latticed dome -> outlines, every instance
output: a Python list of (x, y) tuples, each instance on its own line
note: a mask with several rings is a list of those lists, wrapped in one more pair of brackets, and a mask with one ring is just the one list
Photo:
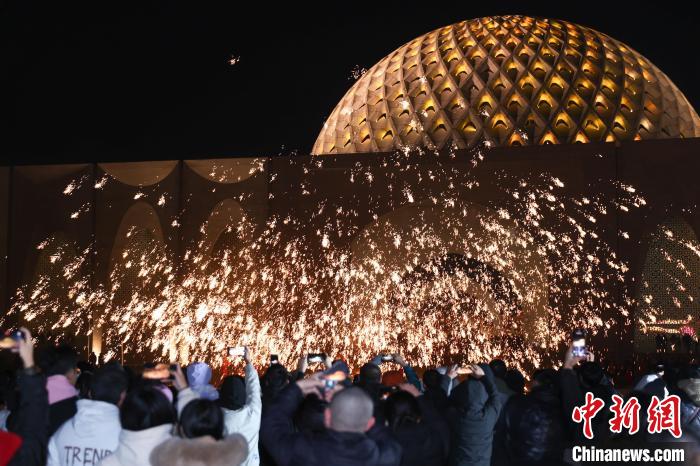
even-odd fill
[(432, 31), (398, 48), (366, 72), (343, 97), (327, 120), (313, 147), (313, 154), (390, 151), (403, 146), (441, 148), (451, 143), (460, 148), (467, 148), (481, 140), (488, 140), (497, 145), (517, 145), (673, 138), (700, 136), (700, 119), (687, 100), (667, 76), (641, 55), (627, 46), (597, 31), (563, 21), (516, 16), (501, 16), (469, 20)]

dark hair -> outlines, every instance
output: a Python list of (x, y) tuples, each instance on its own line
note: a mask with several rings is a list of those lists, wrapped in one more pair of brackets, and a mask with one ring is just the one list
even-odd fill
[(525, 379), (521, 372), (516, 369), (511, 369), (506, 372), (505, 379), (506, 385), (514, 392), (521, 395), (524, 391), (525, 383)]
[(289, 381), (289, 374), (286, 368), (281, 364), (272, 364), (266, 371), (261, 379), (261, 387), (263, 398), (263, 403), (266, 404), (274, 400), (279, 392), (286, 386)]
[(409, 393), (402, 391), (398, 391), (389, 396), (385, 404), (385, 414), (391, 429), (395, 431), (400, 427), (407, 424), (417, 424), (421, 418), (421, 411), (418, 403), (414, 396)]
[(489, 364), (489, 366), (493, 372), (495, 377), (502, 379), (506, 376), (507, 369), (506, 365), (504, 361), (499, 359), (493, 359)]
[(599, 384), (602, 380), (604, 376), (604, 372), (602, 367), (599, 363), (595, 362), (591, 362), (587, 361), (582, 363), (580, 367), (579, 372), (581, 379), (588, 387), (593, 387)]
[(532, 381), (543, 387), (556, 387), (558, 375), (556, 370), (550, 368), (548, 369), (539, 369), (534, 372), (532, 377)]
[(360, 377), (359, 379), (360, 383), (365, 385), (370, 384), (381, 384), (381, 369), (376, 364), (372, 363), (366, 363), (361, 367), (360, 372)]
[(91, 392), (92, 376), (93, 376), (91, 372), (81, 372), (76, 382), (76, 388), (78, 391), (78, 396), (82, 399), (89, 398), (90, 390)]
[(424, 372), (423, 377), (423, 382), (426, 388), (434, 389), (441, 388), (441, 384), (442, 376), (437, 370), (433, 369), (429, 369)]
[(120, 410), (120, 416), (122, 428), (131, 431), (139, 431), (166, 424), (173, 424), (176, 420), (176, 416), (175, 411), (172, 405), (165, 395), (153, 387), (140, 387), (128, 393)]
[(221, 410), (216, 402), (205, 399), (197, 399), (188, 403), (182, 411), (180, 418), (180, 424), (183, 437), (190, 438), (195, 438), (209, 435), (218, 440), (222, 439), (224, 426), (223, 415)]
[(90, 393), (93, 400), (106, 402), (117, 405), (122, 395), (126, 391), (128, 384), (128, 380), (125, 372), (117, 366), (107, 366), (101, 368), (96, 371), (92, 379)]
[(39, 361), (39, 365), (46, 374), (47, 376), (58, 375), (63, 375), (78, 366), (78, 355), (74, 348), (64, 345), (60, 346), (46, 348), (40, 352)]
[(241, 408), (245, 405), (246, 397), (246, 391), (245, 380), (240, 376), (234, 375), (225, 377), (219, 389), (219, 396), (218, 403), (220, 407), (232, 410), (237, 410)]

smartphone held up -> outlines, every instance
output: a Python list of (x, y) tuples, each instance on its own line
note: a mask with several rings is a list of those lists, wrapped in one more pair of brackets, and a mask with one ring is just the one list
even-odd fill
[(578, 328), (573, 331), (571, 335), (572, 347), (572, 355), (575, 357), (584, 357), (588, 354), (588, 350), (586, 346), (586, 333), (584, 329)]
[(0, 339), (0, 349), (10, 350), (14, 352), (18, 351), (19, 342), (25, 339), (24, 333), (20, 330), (10, 331), (9, 330), (5, 332), (4, 331), (2, 339)]
[(327, 356), (323, 353), (309, 353), (307, 357), (307, 362), (310, 363), (317, 363), (324, 362)]

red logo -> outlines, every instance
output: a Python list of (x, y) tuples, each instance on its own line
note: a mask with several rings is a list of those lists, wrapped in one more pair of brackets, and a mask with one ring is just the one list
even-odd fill
[[(652, 434), (668, 431), (676, 438), (680, 437), (682, 433), (680, 425), (680, 398), (674, 394), (661, 400), (656, 396), (652, 396), (651, 402), (647, 410), (647, 431)], [(623, 428), (627, 429), (631, 435), (639, 432), (639, 418), (641, 406), (637, 398), (632, 397), (626, 402), (618, 395), (612, 395), (613, 404), (609, 408), (613, 415), (609, 422), (610, 431), (614, 433), (621, 433)], [(583, 434), (588, 439), (593, 439), (592, 419), (603, 409), (605, 404), (603, 400), (595, 397), (593, 393), (587, 391), (584, 405), (574, 408), (572, 414), (572, 420), (577, 423), (583, 423)]]
[(657, 396), (652, 396), (652, 400), (647, 411), (648, 419), (648, 433), (660, 433), (667, 429), (675, 438), (679, 438), (682, 434), (680, 426), (680, 398), (676, 395), (671, 395), (660, 401)]
[(638, 432), (639, 428), (639, 417), (640, 405), (636, 397), (631, 397), (625, 404), (621, 396), (616, 395), (612, 395), (613, 405), (609, 408), (613, 413), (613, 417), (609, 422), (611, 432), (616, 433), (620, 433), (623, 427), (628, 429), (630, 435)]
[(572, 413), (572, 418), (574, 422), (579, 423), (583, 422), (583, 432), (585, 437), (589, 439), (593, 439), (592, 420), (595, 416), (604, 406), (604, 400), (595, 397), (592, 392), (586, 392), (586, 403), (580, 407), (575, 407)]

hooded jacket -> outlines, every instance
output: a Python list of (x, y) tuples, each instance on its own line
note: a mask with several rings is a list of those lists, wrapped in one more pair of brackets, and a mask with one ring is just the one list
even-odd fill
[(246, 439), (239, 435), (231, 435), (220, 441), (216, 441), (210, 437), (204, 437), (193, 439), (172, 438), (154, 449), (150, 457), (150, 464), (154, 466), (240, 466), (248, 455)]
[(190, 388), (197, 393), (200, 398), (210, 400), (217, 400), (219, 396), (218, 390), (210, 384), (212, 376), (212, 369), (208, 364), (200, 362), (195, 362), (187, 367), (187, 378)]
[(280, 393), (275, 402), (266, 412), (262, 420), (261, 437), (263, 444), (278, 466), (398, 466), (401, 458), (401, 448), (392, 438), (386, 427), (376, 427), (366, 434), (343, 432), (328, 430), (322, 433), (310, 434), (295, 432), (292, 425), (292, 418), (303, 398), (302, 392), (294, 382)]
[[(248, 446), (248, 456), (242, 464), (246, 466), (257, 466), (260, 462), (258, 444), (262, 410), (261, 391), (259, 379), (258, 375), (255, 369), (251, 364), (247, 364), (245, 368), (245, 391), (242, 387), (238, 387), (232, 391), (245, 392), (245, 403), (241, 408), (234, 410), (228, 409), (224, 407), (221, 408), (224, 416), (224, 431), (225, 435), (240, 434), (246, 439)], [(228, 394), (222, 393), (219, 400), (223, 402)]]
[(480, 364), (485, 374), (479, 380), (471, 378), (455, 387), (450, 396), (450, 400), (453, 407), (452, 418), (454, 436), (450, 461), (450, 466), (490, 466), (494, 428), (503, 405), (503, 397), (496, 387), (493, 374), (488, 365)]
[(48, 449), (48, 466), (72, 466), (95, 465), (102, 459), (111, 454), (117, 446), (121, 429), (118, 406), (110, 403), (86, 399), (77, 401), (77, 412), (75, 416), (63, 424), (50, 439)]

